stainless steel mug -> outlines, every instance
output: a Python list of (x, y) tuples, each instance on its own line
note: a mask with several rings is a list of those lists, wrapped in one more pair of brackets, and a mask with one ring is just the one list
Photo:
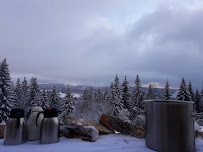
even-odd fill
[(195, 150), (195, 139), (194, 124), (193, 115), (194, 117), (193, 106), (194, 102), (189, 101), (171, 100), (149, 100), (147, 101), (146, 102), (146, 146), (151, 149), (162, 152), (194, 152)]
[(6, 121), (6, 125), (4, 135), (4, 144), (7, 145), (13, 145), (24, 144), (22, 143), (26, 142), (26, 122), (24, 118), (24, 110), (19, 108), (15, 108), (10, 111), (10, 116), (8, 120)]

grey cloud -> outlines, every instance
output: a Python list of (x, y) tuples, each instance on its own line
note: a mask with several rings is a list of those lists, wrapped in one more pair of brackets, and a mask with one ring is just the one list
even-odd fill
[[(182, 76), (196, 84), (200, 88), (199, 83), (203, 80), (201, 79), (203, 65), (201, 61), (203, 57), (202, 44), (203, 33), (202, 29), (203, 25), (202, 19), (203, 15), (202, 9), (188, 9), (184, 4), (179, 10), (174, 4), (169, 6), (159, 7), (150, 13), (144, 14), (132, 24), (125, 26), (124, 32), (119, 32), (113, 20), (114, 15), (121, 13), (120, 9), (128, 9), (127, 4), (130, 0), (126, 2), (113, 0), (97, 1), (92, 0), (82, 1), (77, 0), (75, 1), (38, 1), (24, 2), (26, 1), (10, 2), (4, 1), (0, 7), (0, 59), (7, 57), (12, 73), (29, 74), (37, 75), (43, 79), (56, 80), (66, 82), (74, 82), (102, 84), (109, 84), (113, 79), (117, 72), (122, 80), (126, 74), (131, 83), (133, 83), (137, 74), (139, 74), (143, 83), (147, 83), (151, 81), (157, 81), (164, 83), (168, 79), (171, 84), (177, 86)], [(125, 24), (121, 21), (125, 20), (126, 15), (121, 14), (117, 24)]]

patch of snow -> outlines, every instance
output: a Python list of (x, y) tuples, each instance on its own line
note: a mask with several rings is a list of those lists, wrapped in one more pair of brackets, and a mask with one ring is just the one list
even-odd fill
[(73, 97), (78, 98), (82, 95), (78, 93), (72, 93)]
[[(72, 93), (73, 97), (78, 98), (82, 95), (78, 93)], [(65, 93), (59, 92), (60, 99), (61, 98), (63, 98), (67, 95)]]
[(80, 125), (84, 125), (82, 123), (78, 122), (75, 124)]
[(94, 126), (84, 126), (84, 128), (90, 128), (98, 131)]
[(60, 98), (64, 98), (66, 94), (61, 92), (59, 92), (59, 94)]
[(80, 119), (80, 121), (85, 121), (82, 119)]
[(200, 131), (203, 132), (203, 126), (200, 126)]
[[(94, 142), (91, 142), (83, 141), (80, 139), (61, 137), (59, 142), (58, 143), (50, 144), (42, 144), (44, 145), (39, 144), (39, 141), (27, 141), (26, 143), (19, 145), (9, 146), (5, 146), (3, 143), (3, 139), (0, 139), (0, 152), (58, 152), (62, 151), (79, 152), (127, 152), (154, 152), (154, 151), (146, 147), (144, 139), (136, 139), (138, 138), (122, 135), (111, 134), (107, 135), (103, 135), (99, 136), (99, 139)], [(196, 152), (202, 152), (203, 150), (203, 139), (201, 138), (196, 138)]]
[(155, 88), (164, 88), (164, 85), (159, 83), (160, 82), (150, 82), (146, 84), (141, 85), (144, 87), (148, 88), (150, 83), (151, 85), (152, 83), (152, 87)]
[(119, 134), (121, 132), (119, 132), (115, 130), (114, 129), (115, 134)]

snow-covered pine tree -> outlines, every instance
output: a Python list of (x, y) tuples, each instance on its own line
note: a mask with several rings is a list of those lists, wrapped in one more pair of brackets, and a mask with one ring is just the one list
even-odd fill
[(143, 103), (144, 97), (144, 91), (142, 89), (142, 85), (139, 77), (137, 74), (135, 82), (135, 87), (132, 94), (132, 101), (130, 107), (131, 111), (136, 109), (137, 108), (144, 109)]
[(163, 99), (168, 100), (170, 100), (172, 95), (171, 96), (169, 83), (170, 82), (166, 81), (165, 88), (163, 92)]
[(191, 101), (194, 101), (194, 94), (192, 86), (192, 84), (189, 80), (188, 88), (188, 92), (190, 96)]
[(195, 106), (194, 104), (195, 110), (196, 112), (200, 112), (200, 105), (201, 97), (198, 90), (197, 88), (194, 96), (194, 98)]
[(32, 108), (38, 106), (42, 107), (41, 106), (41, 96), (40, 92), (41, 91), (37, 92), (35, 96), (33, 101), (31, 102), (32, 106)]
[(100, 88), (97, 90), (95, 90), (95, 100), (97, 103), (101, 103), (103, 100), (103, 94), (101, 92)]
[(84, 91), (84, 93), (83, 91), (82, 97), (84, 101), (88, 100), (89, 94), (87, 88), (85, 86)]
[(105, 107), (104, 98), (100, 88), (95, 92), (97, 92), (96, 95), (96, 101), (98, 106), (97, 107), (99, 111), (100, 115), (101, 114), (105, 111)]
[(104, 93), (103, 100), (106, 101), (108, 100), (108, 96), (109, 92), (108, 91), (108, 87), (106, 86)]
[(122, 103), (124, 104), (124, 108), (128, 109), (129, 110), (130, 110), (131, 100), (131, 96), (129, 88), (128, 84), (129, 86), (129, 81), (128, 83), (127, 78), (126, 75), (122, 84), (122, 93), (121, 91), (122, 99)]
[(94, 102), (97, 102), (97, 90), (95, 88), (94, 92), (93, 97)]
[(75, 109), (74, 104), (75, 106), (75, 102), (72, 94), (70, 90), (70, 88), (68, 88), (66, 95), (62, 100), (62, 104), (60, 110), (61, 111), (60, 114), (59, 119), (63, 121), (64, 120), (66, 116), (70, 116), (74, 111)]
[(45, 109), (48, 107), (49, 107), (49, 102), (48, 93), (45, 88), (41, 91), (41, 106), (44, 110)]
[(199, 104), (200, 112), (203, 112), (203, 87), (200, 94), (201, 99)]
[(25, 104), (25, 113), (27, 118), (29, 117), (31, 110), (34, 106), (38, 105), (38, 101), (40, 93), (40, 92), (38, 84), (37, 79), (36, 77), (32, 77), (30, 81), (29, 87), (28, 98), (27, 102)]
[(10, 73), (8, 66), (7, 61), (5, 58), (0, 65), (0, 87), (2, 95), (3, 96), (0, 102), (0, 120), (3, 120), (5, 122), (9, 115), (9, 112), (12, 106), (16, 104), (16, 97), (15, 93), (13, 89), (14, 89), (11, 82)]
[(54, 107), (58, 109), (59, 111), (61, 103), (60, 102), (60, 98), (58, 92), (56, 88), (56, 86), (54, 86), (51, 92), (50, 97), (50, 102), (49, 103), (50, 107)]
[(179, 87), (179, 91), (176, 98), (178, 100), (190, 101), (191, 100), (190, 95), (188, 92), (187, 85), (184, 79), (185, 78), (182, 78), (181, 83)]
[[(0, 109), (0, 125), (4, 119), (4, 122), (6, 120), (6, 116), (4, 112), (3, 113), (2, 109)], [(3, 104), (3, 100), (4, 98), (1, 87), (0, 89), (0, 108), (2, 108)]]
[(113, 103), (112, 115), (118, 117), (120, 117), (122, 115), (124, 116), (125, 114), (123, 113), (124, 105), (122, 102), (122, 96), (120, 86), (118, 75), (116, 73), (116, 76), (114, 80), (112, 94), (113, 92), (112, 96), (113, 94), (113, 101), (112, 105)]
[(16, 94), (14, 88), (15, 88), (13, 82), (11, 81), (10, 89), (8, 99), (10, 101), (11, 105), (11, 107), (19, 107), (19, 102), (18, 104)]
[(148, 93), (147, 91), (146, 98), (148, 100), (155, 99), (155, 95), (153, 89), (152, 84), (149, 84)]
[(22, 96), (21, 101), (21, 108), (25, 109), (25, 106), (28, 101), (28, 95), (29, 87), (27, 83), (26, 77), (24, 77), (24, 81), (23, 79), (21, 86), (22, 91), (21, 98)]
[(114, 95), (113, 88), (113, 83), (111, 83), (109, 96), (108, 99), (110, 103), (114, 103), (113, 102), (114, 98), (113, 100)]
[(15, 105), (20, 108), (22, 108), (22, 88), (21, 83), (19, 77), (16, 82), (16, 84), (14, 90), (16, 94), (17, 103), (19, 104)]

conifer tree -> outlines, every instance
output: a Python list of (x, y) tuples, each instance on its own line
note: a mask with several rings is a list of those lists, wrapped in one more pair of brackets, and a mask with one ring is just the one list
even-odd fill
[(143, 103), (144, 97), (144, 91), (142, 89), (142, 85), (139, 77), (137, 74), (135, 82), (135, 87), (132, 94), (132, 99), (131, 106), (130, 106), (132, 110), (137, 108), (144, 109)]
[(169, 83), (170, 82), (166, 81), (165, 88), (163, 92), (163, 99), (168, 100), (170, 100), (172, 95), (171, 96)]
[(122, 95), (121, 93), (122, 97), (122, 103), (123, 103), (125, 108), (128, 109), (130, 109), (131, 99), (130, 100), (131, 95), (129, 89), (129, 85), (128, 87), (129, 83), (127, 80), (126, 75), (122, 85)]
[(60, 99), (58, 93), (58, 92), (55, 86), (54, 86), (51, 92), (50, 97), (50, 101), (49, 105), (52, 107), (54, 107), (58, 109), (60, 108)]
[(70, 88), (68, 88), (66, 95), (62, 101), (62, 105), (60, 109), (61, 111), (60, 116), (60, 120), (64, 120), (65, 117), (68, 116), (73, 113), (75, 109), (74, 104), (75, 106), (75, 102), (72, 94), (70, 90)]
[(95, 100), (97, 103), (101, 103), (103, 99), (103, 94), (101, 92), (100, 88), (96, 91), (95, 89)]
[(155, 95), (153, 89), (152, 84), (149, 84), (148, 93), (147, 91), (146, 98), (148, 100), (155, 99)]
[(200, 112), (200, 105), (201, 97), (199, 93), (198, 89), (196, 89), (196, 94), (195, 92), (194, 99), (195, 104), (194, 108), (195, 106), (195, 111), (198, 112)]
[(201, 99), (199, 104), (200, 112), (203, 112), (203, 87), (200, 94)]
[(83, 100), (86, 101), (88, 100), (88, 95), (89, 97), (88, 93), (89, 95), (87, 88), (85, 86), (84, 91), (82, 95)]
[(111, 83), (109, 96), (108, 99), (110, 103), (113, 103), (114, 92), (113, 91), (113, 83)]
[(5, 58), (0, 65), (0, 85), (1, 95), (2, 97), (0, 101), (0, 121), (4, 121), (5, 122), (9, 115), (9, 112), (12, 106), (16, 104), (16, 97), (13, 86), (12, 85), (10, 76), (10, 72), (8, 66), (7, 61)]
[(49, 107), (49, 102), (48, 93), (45, 88), (41, 91), (41, 106), (44, 110), (45, 109), (48, 107)]
[(188, 91), (191, 101), (194, 101), (194, 94), (191, 82), (189, 81), (188, 87)]
[(122, 103), (122, 99), (120, 85), (118, 76), (116, 73), (116, 76), (114, 80), (112, 94), (113, 92), (112, 96), (113, 94), (112, 98), (113, 96), (112, 100), (113, 98), (113, 102), (112, 105), (113, 103), (113, 108), (112, 113), (113, 111), (113, 116), (119, 116), (120, 111), (124, 108), (124, 104)]
[(179, 87), (179, 91), (177, 97), (176, 96), (177, 100), (191, 101), (189, 100), (191, 100), (190, 95), (188, 92), (187, 85), (184, 79), (185, 78), (182, 78), (181, 83)]
[(104, 99), (103, 97), (104, 101), (108, 100), (108, 96), (109, 92), (108, 91), (108, 87), (106, 86), (104, 93)]
[(17, 102), (18, 104), (15, 106), (22, 108), (22, 88), (21, 83), (19, 78), (18, 78), (15, 86), (15, 90), (14, 88), (16, 94)]
[(31, 110), (34, 106), (40, 106), (38, 105), (39, 103), (39, 98), (40, 92), (38, 84), (37, 79), (36, 77), (32, 77), (30, 81), (29, 87), (28, 98), (27, 102), (25, 104), (25, 113), (27, 118), (29, 117)]
[(22, 96), (21, 101), (21, 108), (25, 109), (26, 108), (26, 104), (28, 101), (28, 95), (29, 87), (27, 83), (26, 77), (24, 77), (24, 81), (23, 79), (21, 86), (22, 91), (21, 98)]

